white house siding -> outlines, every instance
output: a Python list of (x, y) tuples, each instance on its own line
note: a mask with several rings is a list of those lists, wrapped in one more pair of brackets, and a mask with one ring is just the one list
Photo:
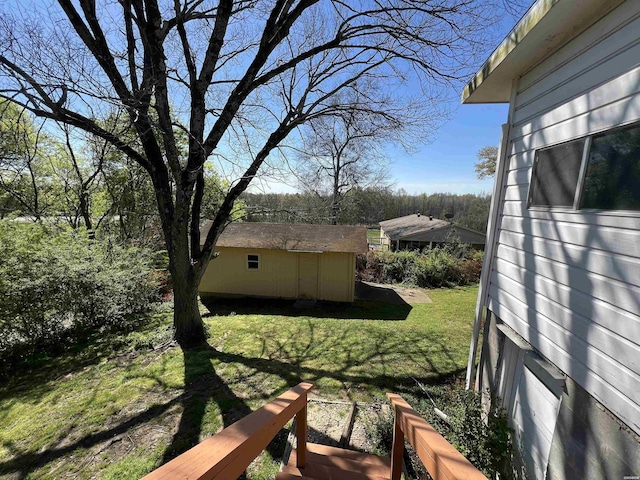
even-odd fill
[(640, 120), (640, 1), (627, 1), (519, 79), (511, 124), (503, 214), (500, 220), (489, 288), (489, 308), (520, 335), (636, 432), (640, 434), (640, 213), (530, 209), (526, 205), (535, 150)]

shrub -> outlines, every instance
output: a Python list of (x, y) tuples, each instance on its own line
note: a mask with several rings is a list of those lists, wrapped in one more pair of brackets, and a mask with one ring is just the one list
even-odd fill
[[(431, 386), (426, 390), (437, 406), (448, 415), (448, 424), (436, 415), (432, 401), (427, 394), (405, 394), (404, 397), (412, 407), (477, 468), (490, 478), (495, 478), (497, 472), (501, 479), (513, 479), (511, 429), (508, 427), (506, 413), (499, 406), (498, 398), (494, 398), (489, 412), (485, 415), (481, 401), (481, 395), (477, 392), (465, 390), (462, 383), (449, 385)], [(389, 453), (391, 444), (393, 428), (393, 417), (389, 413), (386, 418), (381, 417), (377, 425), (368, 426), (368, 433), (374, 442), (374, 448), (378, 451)]]
[(61, 231), (47, 228), (40, 225), (24, 225), (3, 221), (0, 225), (0, 295), (3, 299), (0, 305), (0, 357), (13, 364), (35, 353), (57, 353), (80, 336), (104, 328), (128, 328), (136, 314), (148, 311), (157, 297), (157, 288), (150, 278), (152, 255), (148, 251), (138, 248), (121, 246), (109, 240), (90, 240), (85, 232)]
[(482, 265), (483, 252), (477, 252), (455, 245), (451, 247), (426, 249), (422, 253), (415, 251), (403, 251), (399, 252), (381, 251), (369, 252), (365, 255), (360, 255), (356, 262), (358, 280), (370, 281), (380, 283), (409, 283), (425, 288), (452, 287), (478, 282)]

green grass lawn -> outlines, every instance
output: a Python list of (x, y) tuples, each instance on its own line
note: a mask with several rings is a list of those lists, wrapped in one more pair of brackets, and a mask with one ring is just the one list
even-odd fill
[(380, 238), (380, 228), (368, 228), (367, 231), (367, 240), (378, 239)]
[[(409, 306), (360, 301), (352, 306), (325, 305), (310, 311), (296, 311), (282, 303), (225, 305), (205, 315), (211, 347), (185, 352), (165, 340), (170, 338), (171, 312), (157, 315), (143, 330), (126, 335), (108, 336), (58, 359), (54, 359), (0, 387), (0, 476), (6, 478), (136, 478), (230, 424), (302, 380), (316, 381), (319, 396), (366, 401), (382, 399), (387, 391), (415, 393), (417, 383), (439, 383), (461, 373), (466, 365), (477, 287), (429, 291), (433, 303)], [(250, 471), (250, 478), (271, 478), (277, 467), (277, 445)]]

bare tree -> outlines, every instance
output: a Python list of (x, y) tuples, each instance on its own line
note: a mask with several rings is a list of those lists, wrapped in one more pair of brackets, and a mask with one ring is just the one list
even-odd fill
[[(330, 199), (330, 213), (331, 223), (336, 225), (346, 197), (355, 188), (383, 187), (388, 175), (388, 160), (382, 153), (380, 148), (392, 133), (399, 133), (403, 125), (399, 112), (367, 112), (361, 108), (346, 109), (343, 114), (313, 119), (302, 131), (302, 146), (297, 156), (297, 176), (302, 189)], [(354, 93), (350, 100), (341, 95), (334, 99), (344, 106), (362, 104), (360, 91)]]
[[(57, 0), (60, 10), (47, 12), (45, 19), (33, 12), (18, 11), (17, 1), (2, 2), (15, 12), (4, 12), (0, 21), (0, 95), (18, 103), (40, 117), (68, 124), (103, 138), (144, 168), (152, 181), (169, 258), (174, 290), (176, 340), (185, 348), (206, 341), (198, 304), (197, 287), (237, 198), (248, 186), (272, 151), (300, 126), (310, 121), (360, 109), (358, 105), (342, 105), (333, 99), (341, 92), (358, 90), (358, 85), (373, 78), (385, 84), (389, 91), (402, 92), (403, 83), (418, 86), (416, 95), (427, 98), (436, 83), (451, 82), (468, 73), (467, 67), (473, 62), (495, 11), (486, 3), (469, 0), (227, 0), (208, 2), (200, 0), (120, 0), (97, 5), (95, 0)], [(199, 231), (205, 183), (203, 165), (211, 157), (233, 161), (240, 174), (222, 201), (207, 237), (201, 240)], [(114, 108), (124, 108), (137, 138), (135, 143), (102, 126), (96, 119)], [(367, 98), (366, 111), (380, 113), (389, 109), (386, 99)], [(177, 137), (180, 131), (188, 135), (187, 151), (181, 151)], [(234, 155), (238, 144), (243, 144), (242, 155)]]

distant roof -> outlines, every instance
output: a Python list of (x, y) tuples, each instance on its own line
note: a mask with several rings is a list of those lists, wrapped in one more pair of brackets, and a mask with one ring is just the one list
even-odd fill
[[(248, 222), (229, 224), (220, 236), (217, 243), (217, 247), (231, 247), (261, 249), (274, 249), (303, 252), (365, 253), (368, 249), (366, 234), (366, 227), (335, 225), (286, 224)], [(201, 238), (205, 238), (213, 222), (209, 221), (201, 229)]]
[(564, 0), (537, 0), (495, 50), (465, 87), (462, 94), (462, 103), (508, 103), (510, 99), (512, 80), (527, 72), (567, 42), (579, 34), (623, 1), (624, 0)]
[(446, 227), (450, 225), (450, 222), (434, 218), (430, 219), (429, 215), (414, 214), (379, 222), (381, 227), (389, 238), (394, 239), (402, 238), (417, 233), (429, 231)]
[(476, 231), (455, 225), (450, 222), (423, 215), (415, 214), (380, 222), (381, 227), (385, 233), (392, 241), (397, 240), (428, 242), (443, 242), (447, 240), (450, 233), (455, 229), (455, 234), (463, 243), (481, 244), (485, 244), (485, 235)]

